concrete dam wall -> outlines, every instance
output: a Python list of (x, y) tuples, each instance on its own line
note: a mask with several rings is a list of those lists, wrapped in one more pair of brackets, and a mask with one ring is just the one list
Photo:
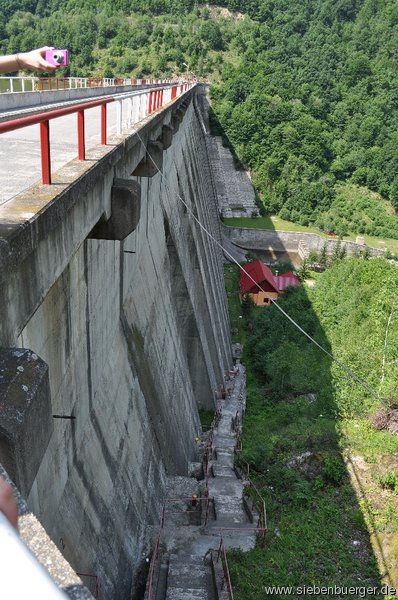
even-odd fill
[(0, 460), (74, 570), (99, 576), (102, 598), (128, 599), (149, 549), (145, 532), (148, 524), (157, 524), (168, 475), (187, 475), (188, 461), (196, 460), (196, 436), (200, 430), (198, 408), (214, 408), (215, 391), (223, 384), (224, 371), (231, 367), (231, 349), (221, 250), (195, 223), (191, 210), (218, 240), (220, 233), (204, 135), (200, 121), (193, 88), (161, 112), (147, 118), (140, 128), (110, 140), (107, 147), (90, 150), (85, 163), (74, 161), (54, 175), (55, 186), (35, 186), (0, 207), (0, 347)]

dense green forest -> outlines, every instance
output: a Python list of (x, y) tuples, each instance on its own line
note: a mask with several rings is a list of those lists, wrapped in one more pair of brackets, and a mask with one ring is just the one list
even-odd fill
[[(335, 183), (349, 182), (358, 186), (365, 186), (398, 207), (398, 4), (393, 0), (311, 0), (271, 2), (258, 0), (248, 11), (261, 21), (253, 26), (250, 38), (240, 39), (241, 62), (234, 65), (226, 64), (222, 71), (222, 83), (212, 89), (215, 110), (228, 138), (241, 160), (253, 169), (255, 182), (267, 211), (304, 225), (313, 224), (341, 235), (349, 231), (380, 235), (387, 235), (381, 222), (365, 219), (356, 226), (348, 214), (341, 215), (341, 203), (335, 204), (342, 191)], [(389, 236), (398, 237), (397, 217), (388, 215), (388, 205), (385, 210)]]
[(352, 233), (398, 238), (398, 221), (393, 207), (398, 208), (398, 4), (392, 0), (221, 0), (216, 7), (197, 4), (191, 0), (64, 0), (4, 0), (0, 17), (0, 41), (3, 52), (15, 52), (46, 44), (69, 48), (71, 62), (66, 74), (103, 76), (166, 77), (183, 74), (189, 70), (212, 81), (214, 123), (221, 125), (223, 135), (241, 161), (250, 168), (265, 214), (278, 214), (281, 218), (343, 236)]
[(222, 64), (224, 53), (232, 43), (237, 31), (245, 27), (245, 21), (228, 18), (211, 18), (214, 12), (204, 7), (199, 7), (189, 0), (100, 0), (96, 1), (58, 0), (9, 0), (2, 3), (2, 10), (0, 14), (0, 36), (2, 51), (8, 53), (25, 50), (42, 45), (51, 45), (68, 48), (70, 53), (70, 68), (64, 73), (79, 76), (104, 76), (108, 77), (133, 76), (169, 77), (178, 74), (186, 74), (185, 62), (198, 75), (207, 76)]

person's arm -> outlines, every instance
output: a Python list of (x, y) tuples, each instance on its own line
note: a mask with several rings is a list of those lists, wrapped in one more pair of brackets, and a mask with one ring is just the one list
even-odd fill
[(17, 506), (14, 497), (13, 492), (11, 487), (4, 479), (0, 478), (0, 511), (3, 512), (13, 527), (17, 528), (18, 512)]
[(54, 71), (57, 67), (47, 62), (44, 58), (45, 52), (54, 48), (48, 46), (44, 47), (27, 52), (23, 52), (12, 55), (4, 56), (0, 56), (0, 73), (6, 73), (18, 71), (23, 69), (27, 69), (40, 72), (49, 72)]

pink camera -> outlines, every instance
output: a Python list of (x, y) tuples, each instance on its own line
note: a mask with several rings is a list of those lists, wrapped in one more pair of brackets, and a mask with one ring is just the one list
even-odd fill
[(68, 50), (64, 49), (56, 49), (50, 50), (45, 52), (45, 60), (52, 65), (56, 67), (68, 66)]

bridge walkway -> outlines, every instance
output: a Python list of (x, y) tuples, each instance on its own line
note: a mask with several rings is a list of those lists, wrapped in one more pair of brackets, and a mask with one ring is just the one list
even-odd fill
[[(40, 126), (36, 124), (0, 134), (0, 160), (2, 167), (0, 171), (0, 206), (41, 180)], [(144, 114), (139, 118), (134, 120), (132, 100), (151, 92), (151, 86), (146, 86), (142, 89), (132, 89), (119, 91), (106, 87), (101, 91), (98, 87), (94, 96), (91, 88), (79, 90), (79, 98), (69, 102), (66, 97), (61, 99), (62, 91), (56, 92), (59, 96), (59, 100), (53, 101), (53, 93), (49, 92), (51, 99), (40, 104), (33, 102), (38, 95), (47, 93), (32, 93), (32, 102), (30, 106), (12, 104), (12, 108), (3, 108), (0, 112), (0, 122), (31, 116), (96, 100), (111, 98), (116, 99), (107, 105), (107, 137), (115, 136), (120, 128), (124, 133), (148, 115)], [(51, 171), (55, 172), (72, 160), (76, 158), (78, 153), (77, 142), (77, 114), (71, 114), (52, 119), (50, 130), (51, 162)], [(87, 150), (93, 149), (101, 143), (101, 106), (85, 109), (85, 145)], [(154, 86), (152, 90), (159, 90), (160, 86)], [(87, 159), (96, 160), (88, 154)]]

